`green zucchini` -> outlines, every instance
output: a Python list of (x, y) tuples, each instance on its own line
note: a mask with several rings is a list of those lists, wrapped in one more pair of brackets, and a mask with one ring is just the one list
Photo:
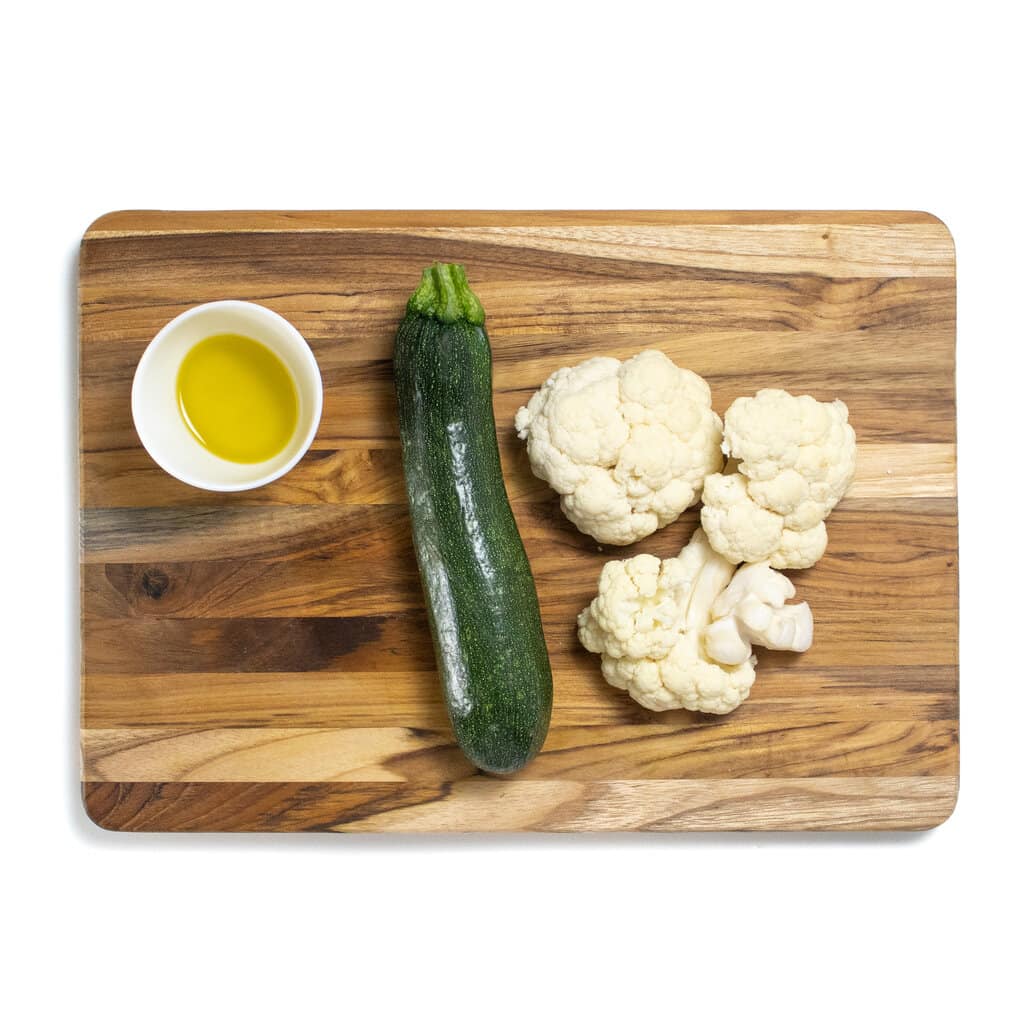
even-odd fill
[(394, 367), (404, 471), (415, 548), (444, 695), (456, 740), (469, 760), (486, 772), (505, 774), (521, 769), (541, 748), (548, 729), (552, 699), (552, 678), (533, 577), (505, 490), (497, 444), (492, 399), (491, 352), (481, 303), (470, 289), (462, 265), (437, 263), (425, 270), (399, 327), (394, 350)]

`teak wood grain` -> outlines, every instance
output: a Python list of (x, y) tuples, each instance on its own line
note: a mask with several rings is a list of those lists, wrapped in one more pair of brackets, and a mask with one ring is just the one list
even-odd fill
[[(928, 214), (880, 212), (151, 212), (107, 214), (85, 232), (80, 261), (80, 391), (83, 667), (81, 733), (85, 805), (97, 824), (117, 830), (498, 830), (923, 829), (945, 820), (955, 804), (958, 781), (958, 654), (954, 251), (947, 229)], [(764, 653), (750, 700), (728, 717), (648, 712), (602, 682), (598, 661), (575, 640), (575, 616), (593, 595), (603, 561), (643, 552), (677, 554), (697, 523), (697, 510), (633, 548), (602, 550), (563, 519), (555, 496), (534, 477), (511, 425), (514, 412), (554, 369), (599, 353), (626, 357), (653, 346), (708, 379), (717, 411), (767, 385), (846, 401), (860, 443), (855, 485), (829, 520), (830, 549), (818, 565), (793, 577), (816, 614), (816, 644), (804, 655)], [(507, 485), (537, 581), (556, 685), (552, 727), (542, 755), (512, 780), (475, 773), (455, 747), (442, 704), (413, 553), (401, 475), (390, 360), (395, 329), (423, 266), (434, 260), (463, 262), (485, 307), (494, 354), (495, 406)], [(193, 490), (159, 471), (138, 444), (128, 408), (132, 374), (146, 344), (165, 322), (192, 304), (223, 298), (256, 300), (289, 318), (311, 343), (324, 375), (324, 417), (313, 449), (290, 475), (254, 492), (220, 495)]]

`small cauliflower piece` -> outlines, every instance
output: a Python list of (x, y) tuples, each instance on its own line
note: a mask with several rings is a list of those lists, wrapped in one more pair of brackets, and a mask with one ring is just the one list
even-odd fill
[(808, 603), (790, 605), (785, 602), (795, 596), (795, 586), (787, 577), (771, 568), (767, 562), (740, 566), (728, 586), (716, 600), (711, 610), (711, 621), (703, 631), (704, 646), (709, 657), (724, 664), (741, 664), (751, 656), (753, 644), (767, 649), (801, 652), (808, 650), (813, 640), (813, 617)]
[(722, 448), (731, 460), (724, 473), (715, 473), (705, 480), (701, 523), (713, 548), (732, 563), (767, 561), (773, 569), (807, 568), (819, 561), (828, 544), (824, 521), (852, 483), (856, 459), (855, 433), (848, 422), (848, 409), (842, 401), (822, 403), (807, 395), (797, 397), (779, 389), (763, 389), (754, 396), (737, 399), (726, 412)]
[(556, 371), (516, 414), (515, 425), (519, 438), (526, 441), (532, 471), (560, 494), (563, 513), (582, 531), (602, 543), (628, 545), (675, 521), (681, 513), (699, 500), (705, 477), (723, 467), (721, 420), (711, 408), (710, 389), (701, 376), (677, 366), (661, 352), (650, 350), (624, 361), (602, 356)]
[[(698, 529), (678, 557), (662, 560), (646, 554), (607, 563), (602, 570), (598, 594), (578, 618), (579, 639), (588, 650), (602, 655), (602, 673), (609, 684), (627, 691), (641, 705), (653, 711), (681, 709), (717, 714), (727, 714), (747, 698), (755, 678), (755, 661), (748, 640), (781, 649), (807, 649), (811, 640), (808, 606), (784, 606), (785, 599), (792, 596), (792, 583), (766, 565), (752, 567), (735, 588), (730, 585), (736, 567), (712, 549), (703, 530)], [(799, 648), (785, 644), (806, 644)]]

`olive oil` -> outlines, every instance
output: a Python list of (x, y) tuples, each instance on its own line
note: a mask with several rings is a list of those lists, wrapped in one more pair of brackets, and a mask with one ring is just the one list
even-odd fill
[(177, 402), (184, 421), (197, 440), (215, 456), (238, 463), (257, 463), (273, 458), (285, 447), (295, 432), (298, 419), (298, 395), (292, 376), (280, 358), (261, 342), (239, 334), (225, 333), (208, 337), (193, 346), (182, 361), (176, 380)]

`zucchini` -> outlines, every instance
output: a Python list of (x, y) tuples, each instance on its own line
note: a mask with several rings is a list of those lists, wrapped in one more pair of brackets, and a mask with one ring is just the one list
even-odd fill
[(456, 740), (471, 762), (484, 771), (504, 775), (522, 768), (541, 748), (549, 726), (552, 698), (552, 678), (533, 577), (504, 486), (493, 413), (491, 352), (481, 303), (471, 291), (462, 265), (437, 263), (425, 270), (398, 330), (393, 356), (404, 473), (415, 548), (445, 700)]

